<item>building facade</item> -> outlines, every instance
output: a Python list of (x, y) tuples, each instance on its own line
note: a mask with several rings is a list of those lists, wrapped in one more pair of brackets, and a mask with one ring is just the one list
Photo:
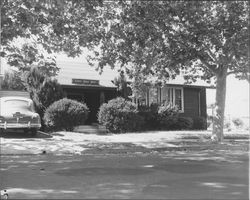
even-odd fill
[(163, 105), (170, 104), (177, 107), (181, 116), (186, 117), (190, 117), (194, 118), (198, 117), (202, 117), (206, 118), (207, 114), (206, 97), (206, 86), (196, 86), (180, 84), (166, 84), (163, 86), (151, 86), (147, 87), (145, 91), (143, 97), (138, 100), (134, 100), (140, 105), (151, 106), (149, 105), (153, 104)]
[[(107, 102), (111, 99), (117, 97), (117, 89), (112, 80), (119, 75), (113, 70), (105, 68), (104, 72), (100, 74), (92, 67), (91, 67), (86, 63), (63, 61), (65, 62), (58, 62), (58, 67), (61, 68), (57, 78), (68, 98), (78, 100), (86, 103), (90, 110), (89, 118), (86, 123), (90, 124), (97, 121), (97, 114), (100, 106), (105, 102)], [(206, 89), (210, 87), (202, 81), (192, 84), (184, 84), (184, 78), (179, 77), (162, 86), (147, 86), (143, 96), (140, 99), (132, 98), (134, 102), (140, 105), (150, 106), (152, 103), (161, 105), (168, 102), (178, 107), (181, 116), (194, 118), (199, 117), (207, 118)]]

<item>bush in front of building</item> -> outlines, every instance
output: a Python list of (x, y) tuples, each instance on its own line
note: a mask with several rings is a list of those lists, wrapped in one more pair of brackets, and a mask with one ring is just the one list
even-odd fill
[(179, 114), (178, 109), (177, 107), (173, 106), (170, 105), (172, 104), (166, 104), (168, 105), (163, 105), (158, 108), (157, 118), (160, 128), (160, 129), (165, 130), (171, 130), (175, 128), (175, 124), (177, 123)]
[(232, 121), (235, 127), (238, 128), (238, 129), (243, 127), (244, 125), (244, 123), (242, 119), (238, 118), (233, 118)]
[(139, 112), (138, 114), (143, 117), (145, 123), (143, 127), (144, 130), (155, 130), (160, 129), (158, 117), (158, 105), (153, 104), (152, 103), (150, 107), (146, 106), (141, 106), (138, 108)]
[(133, 103), (124, 99), (124, 98), (119, 97), (111, 100), (107, 103), (102, 104), (98, 113), (98, 120), (100, 124), (104, 125), (107, 129), (109, 131), (113, 133), (121, 133), (141, 130), (144, 123), (144, 121), (142, 117), (138, 114), (137, 106)]
[(207, 129), (207, 121), (205, 117), (196, 117), (194, 118), (193, 119), (193, 125), (192, 129), (197, 130), (203, 130)]
[(87, 119), (89, 110), (86, 104), (73, 100), (65, 98), (55, 102), (48, 107), (45, 112), (44, 116), (44, 120), (45, 124), (49, 130), (54, 131), (66, 130), (67, 131), (72, 131), (75, 126), (83, 124), (86, 120)]
[(192, 129), (193, 125), (193, 119), (190, 117), (178, 117), (175, 124), (173, 125), (173, 129), (178, 130), (188, 130)]
[(46, 76), (38, 67), (33, 67), (23, 75), (25, 80), (25, 86), (30, 95), (30, 98), (33, 100), (36, 111), (40, 116), (42, 120), (41, 122), (42, 126), (41, 130), (45, 130), (45, 125), (43, 119), (44, 114), (46, 109), (54, 102), (64, 97), (64, 93), (62, 88), (60, 84), (56, 80)]

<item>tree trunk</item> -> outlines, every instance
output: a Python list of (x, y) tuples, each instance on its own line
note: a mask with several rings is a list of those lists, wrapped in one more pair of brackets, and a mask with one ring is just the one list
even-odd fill
[(219, 71), (216, 76), (217, 77), (216, 92), (215, 112), (213, 123), (212, 140), (219, 142), (223, 141), (224, 137), (223, 131), (224, 121), (225, 102), (226, 98), (226, 85), (227, 71), (227, 67), (224, 67), (222, 65)]

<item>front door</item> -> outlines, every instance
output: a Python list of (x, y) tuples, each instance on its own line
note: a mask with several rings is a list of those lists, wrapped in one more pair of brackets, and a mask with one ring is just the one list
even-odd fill
[(98, 91), (89, 91), (87, 92), (88, 91), (84, 92), (84, 101), (87, 105), (89, 109), (89, 115), (87, 121), (84, 123), (89, 124), (90, 124), (94, 122), (97, 122), (97, 114), (99, 110), (100, 104), (100, 92)]

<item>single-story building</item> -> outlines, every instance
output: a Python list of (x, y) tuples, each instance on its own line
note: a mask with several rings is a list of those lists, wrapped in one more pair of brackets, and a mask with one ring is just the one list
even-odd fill
[[(107, 68), (106, 67), (101, 75), (86, 63), (82, 62), (59, 61), (57, 63), (60, 70), (57, 78), (59, 83), (61, 84), (68, 98), (74, 99), (80, 101), (84, 101), (90, 109), (90, 114), (87, 123), (92, 123), (97, 121), (97, 113), (101, 104), (117, 96), (117, 88), (112, 82), (118, 75), (118, 73)], [(144, 97), (139, 100), (134, 98), (133, 101), (140, 104), (149, 106), (153, 103), (162, 104), (167, 101), (179, 108), (180, 114), (182, 116), (195, 118), (196, 117), (207, 117), (206, 92), (206, 88), (212, 88), (202, 81), (192, 84), (184, 84), (184, 78), (179, 77), (162, 86), (148, 86), (146, 91)]]
[[(89, 66), (87, 62), (82, 61), (77, 61), (73, 59), (66, 59), (64, 60), (57, 60), (57, 65), (60, 69), (57, 78), (58, 81), (62, 86), (67, 98), (85, 102), (90, 110), (89, 117), (86, 123), (89, 124), (97, 122), (97, 113), (102, 103), (107, 102), (111, 99), (117, 97), (117, 88), (112, 82), (118, 75), (117, 71), (112, 70), (106, 67), (101, 75), (93, 67)], [(178, 106), (181, 116), (190, 117), (202, 117), (206, 118), (207, 116), (206, 89), (211, 87), (202, 81), (192, 84), (184, 84), (185, 80), (181, 77), (177, 77), (176, 79), (169, 81), (166, 85), (148, 86), (143, 97), (139, 99), (131, 98), (137, 104), (149, 106), (153, 103), (162, 104), (165, 102), (169, 102), (173, 105)], [(27, 92), (11, 91), (4, 91), (0, 89), (0, 96), (9, 96), (14, 94), (20, 96), (28, 96)]]
[(60, 69), (59, 73), (57, 77), (58, 82), (61, 84), (64, 91), (67, 97), (68, 98), (73, 99), (78, 101), (82, 101), (86, 103), (90, 111), (89, 116), (86, 122), (88, 124), (90, 124), (97, 121), (97, 115), (100, 105), (105, 102), (116, 97), (117, 95), (117, 89), (115, 85), (111, 82), (117, 74), (110, 69), (106, 70), (100, 75), (94, 68), (89, 66), (87, 62), (78, 62), (76, 61), (72, 62), (67, 60), (63, 61), (58, 60), (57, 64)]

